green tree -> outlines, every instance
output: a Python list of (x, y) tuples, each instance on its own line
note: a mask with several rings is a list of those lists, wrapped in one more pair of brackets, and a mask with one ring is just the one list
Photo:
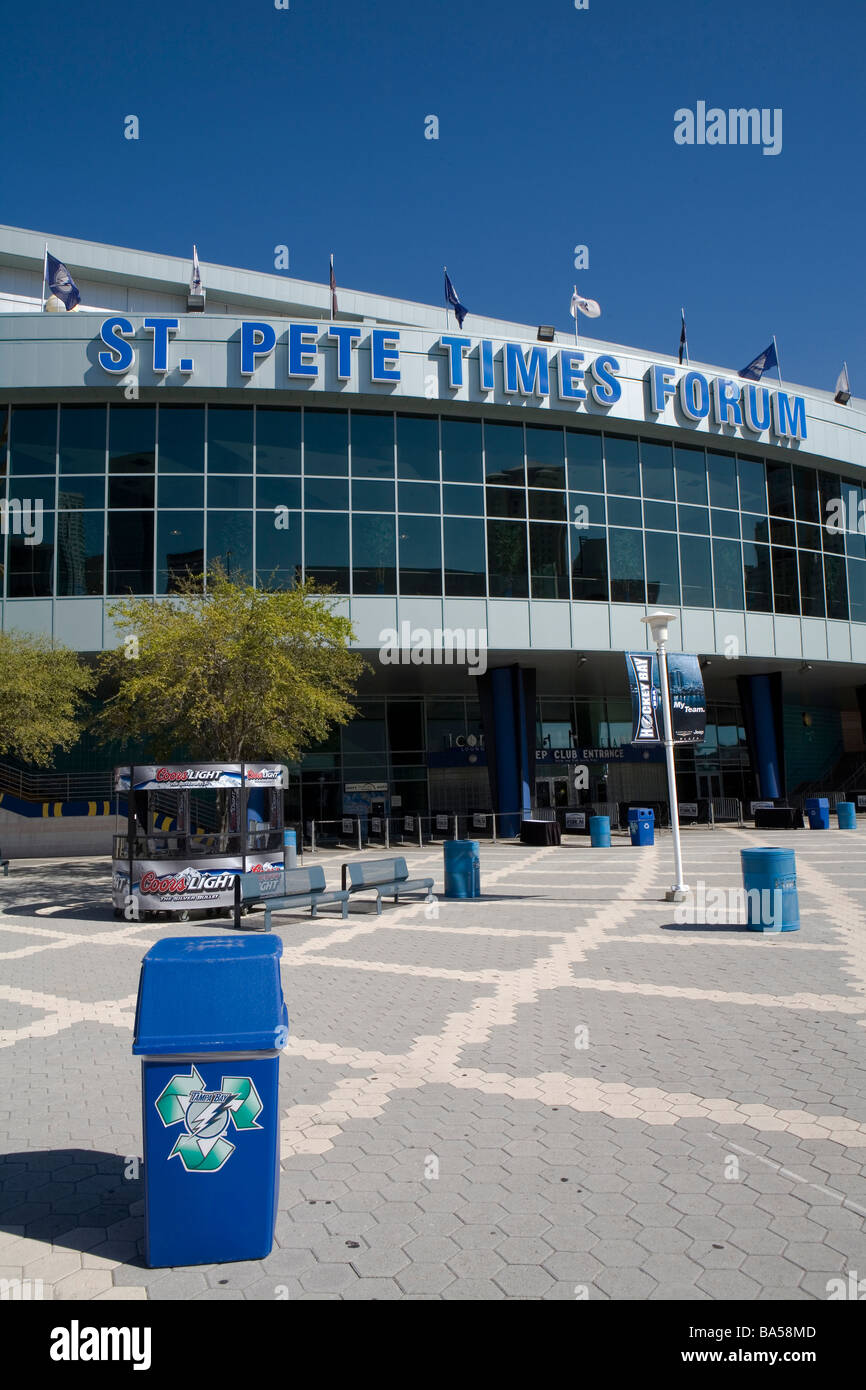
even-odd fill
[(83, 709), (94, 684), (92, 673), (73, 650), (51, 643), (47, 637), (11, 632), (0, 634), (0, 755), (11, 755), (37, 766), (48, 766), (55, 748), (68, 749), (78, 740), (83, 727)]
[(109, 612), (122, 639), (120, 646), (100, 657), (100, 674), (109, 678), (117, 691), (105, 704), (95, 723), (102, 738), (137, 742), (159, 760), (178, 755), (191, 759), (232, 761), (266, 759), (297, 760), (308, 745), (323, 740), (333, 725), (349, 722), (354, 712), (350, 700), (365, 662), (347, 647), (353, 635), (350, 621), (334, 612), (332, 602), (309, 584), (275, 593), (231, 582), (222, 569), (208, 575), (207, 591), (202, 594), (200, 577), (180, 581), (178, 592), (158, 603), (146, 598), (120, 598)]

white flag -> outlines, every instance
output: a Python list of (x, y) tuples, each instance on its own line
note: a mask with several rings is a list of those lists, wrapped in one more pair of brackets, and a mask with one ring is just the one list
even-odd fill
[(845, 362), (836, 383), (835, 394), (835, 400), (837, 403), (846, 404), (850, 398), (850, 387), (847, 368), (847, 364)]
[(193, 268), (190, 283), (190, 294), (197, 295), (201, 293), (201, 280), (198, 256), (197, 253), (197, 248), (194, 244), (193, 253)]
[(595, 318), (600, 316), (601, 312), (600, 305), (594, 300), (578, 295), (575, 287), (571, 302), (570, 311), (573, 317), (577, 317), (578, 311), (588, 317)]

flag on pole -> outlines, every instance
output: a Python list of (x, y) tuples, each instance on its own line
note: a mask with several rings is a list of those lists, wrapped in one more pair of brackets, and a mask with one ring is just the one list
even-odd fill
[(446, 307), (450, 306), (454, 311), (458, 323), (458, 327), (462, 328), (463, 322), (468, 313), (467, 309), (461, 302), (445, 267), (444, 270), (444, 279)]
[(755, 381), (760, 381), (764, 373), (774, 367), (778, 368), (778, 362), (775, 339), (768, 347), (739, 372), (739, 376)]
[(337, 290), (334, 267), (334, 260), (333, 253), (330, 254), (330, 272), (329, 281), (331, 296), (331, 315), (332, 319), (336, 319), (338, 308), (336, 290)]
[(575, 286), (572, 298), (570, 308), (571, 315), (577, 320), (578, 311), (588, 317), (595, 318), (601, 316), (601, 309), (597, 301), (580, 296), (577, 292)]
[(196, 245), (194, 243), (193, 252), (193, 264), (192, 273), (190, 281), (190, 295), (201, 295), (201, 280), (200, 269)]
[(836, 403), (847, 405), (850, 400), (851, 396), (850, 386), (848, 374), (847, 363), (843, 363), (842, 369), (837, 379), (834, 398)]
[(682, 365), (685, 352), (686, 360), (688, 357), (686, 323), (684, 315), (684, 309), (681, 309), (681, 332), (679, 346), (679, 364)]
[(46, 247), (46, 268), (45, 275), (49, 292), (63, 303), (67, 311), (74, 309), (81, 301), (80, 293), (66, 266), (48, 252)]

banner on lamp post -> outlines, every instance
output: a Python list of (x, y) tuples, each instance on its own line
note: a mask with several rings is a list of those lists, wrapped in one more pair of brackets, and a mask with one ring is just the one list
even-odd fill
[[(671, 708), (672, 737), (675, 743), (696, 745), (705, 741), (706, 699), (698, 657), (691, 654), (667, 653), (667, 661)], [(647, 652), (626, 652), (626, 659), (632, 703), (633, 730), (631, 742), (636, 745), (659, 745), (663, 740), (660, 730), (661, 689), (657, 654)]]

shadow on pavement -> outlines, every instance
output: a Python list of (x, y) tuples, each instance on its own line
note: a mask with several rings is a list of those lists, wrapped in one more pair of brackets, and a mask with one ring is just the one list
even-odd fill
[(19, 1233), (23, 1230), (24, 1237), (52, 1243), (62, 1248), (98, 1254), (143, 1267), (144, 1217), (136, 1211), (144, 1199), (142, 1176), (126, 1176), (133, 1161), (115, 1154), (71, 1148), (0, 1154), (0, 1231)]

